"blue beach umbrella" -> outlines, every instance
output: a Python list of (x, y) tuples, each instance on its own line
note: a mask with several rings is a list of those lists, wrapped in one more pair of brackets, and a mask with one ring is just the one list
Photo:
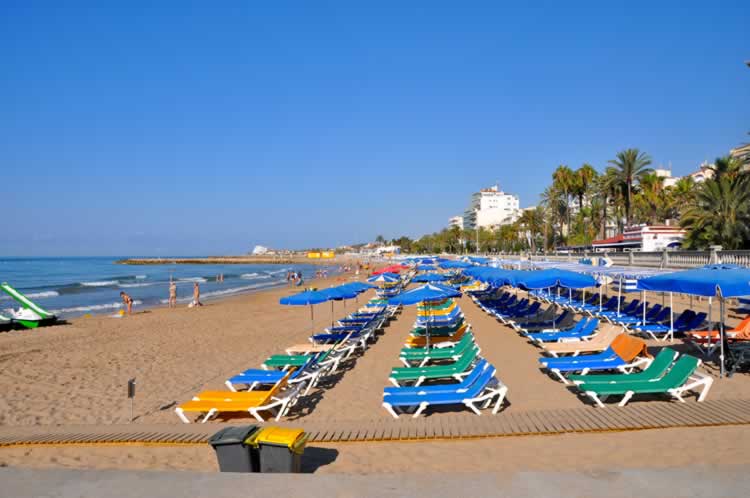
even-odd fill
[(448, 261), (440, 262), (439, 264), (440, 268), (445, 269), (460, 269), (469, 268), (473, 266), (469, 263), (464, 262), (460, 261), (452, 261)]
[(417, 266), (417, 270), (422, 271), (433, 271), (437, 268), (434, 265), (430, 264), (421, 264)]
[(724, 376), (724, 340), (725, 332), (724, 327), (725, 299), (750, 295), (750, 269), (731, 265), (708, 265), (700, 268), (663, 274), (641, 279), (637, 282), (637, 288), (643, 290), (670, 292), (670, 303), (673, 292), (712, 298), (718, 294), (720, 301), (720, 312), (719, 329), (721, 346), (720, 351), (720, 375)]
[(335, 325), (334, 324), (334, 301), (343, 301), (345, 306), (345, 300), (357, 297), (358, 292), (353, 289), (342, 286), (338, 286), (322, 289), (320, 291), (327, 294), (331, 303), (331, 326)]
[(427, 273), (425, 274), (421, 274), (416, 276), (411, 280), (414, 282), (419, 282), (417, 283), (426, 282), (439, 282), (444, 281), (449, 279), (448, 276), (436, 273)]
[(368, 290), (376, 287), (376, 286), (369, 284), (361, 282), (348, 282), (350, 283), (343, 284), (338, 288), (344, 288), (351, 289), (360, 294)]
[(324, 291), (316, 290), (308, 290), (294, 295), (282, 297), (280, 300), (280, 304), (284, 305), (301, 306), (310, 306), (311, 327), (312, 333), (314, 333), (314, 312), (313, 305), (325, 302), (330, 300), (330, 295)]
[[(453, 288), (433, 283), (429, 283), (410, 290), (389, 299), (389, 304), (396, 305), (413, 305), (427, 301), (436, 301), (448, 298), (460, 297), (461, 293)], [(429, 346), (430, 337), (429, 332), (429, 321), (426, 327), (426, 342), (428, 348)]]
[(368, 278), (366, 282), (375, 283), (395, 283), (400, 281), (400, 276), (390, 273), (384, 273), (382, 274), (373, 276)]

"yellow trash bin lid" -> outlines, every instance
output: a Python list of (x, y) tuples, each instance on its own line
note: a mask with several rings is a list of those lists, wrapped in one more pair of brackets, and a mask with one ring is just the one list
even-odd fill
[(288, 447), (290, 451), (301, 454), (304, 450), (308, 437), (303, 429), (278, 427), (270, 426), (257, 431), (246, 440), (244, 444), (256, 447), (263, 444)]

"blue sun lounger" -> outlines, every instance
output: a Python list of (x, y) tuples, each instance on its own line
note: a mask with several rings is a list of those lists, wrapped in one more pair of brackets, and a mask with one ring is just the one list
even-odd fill
[(472, 384), (467, 387), (454, 388), (454, 390), (420, 394), (384, 394), (383, 407), (395, 418), (399, 418), (399, 411), (417, 407), (412, 417), (417, 418), (430, 405), (464, 405), (480, 416), (479, 405), (484, 408), (488, 407), (496, 396), (496, 399), (492, 413), (497, 414), (507, 393), (507, 387), (494, 377), (496, 369), (490, 365), (489, 368), (485, 368)]
[(599, 320), (593, 318), (589, 319), (583, 318), (573, 329), (565, 331), (546, 331), (527, 334), (527, 336), (531, 341), (536, 343), (553, 342), (569, 339), (582, 339), (594, 334), (599, 326)]
[(481, 359), (474, 367), (472, 371), (458, 383), (450, 383), (430, 385), (392, 387), (384, 387), (384, 396), (393, 396), (416, 395), (434, 394), (452, 392), (462, 389), (467, 389), (474, 384), (486, 369), (493, 368), (486, 359)]
[[(538, 358), (541, 365), (555, 375), (566, 384), (570, 383), (563, 375), (563, 373), (577, 372), (581, 372), (581, 376), (593, 371), (603, 371), (617, 369), (623, 372), (631, 372), (635, 367), (647, 366), (652, 360), (647, 357), (640, 358), (634, 354), (634, 358), (622, 358), (610, 345), (606, 350), (600, 353), (582, 356), (570, 357), (548, 357)], [(622, 334), (615, 339), (616, 342), (621, 338)], [(639, 341), (637, 339), (630, 337), (630, 340)], [(643, 348), (645, 351), (645, 343), (643, 343)]]

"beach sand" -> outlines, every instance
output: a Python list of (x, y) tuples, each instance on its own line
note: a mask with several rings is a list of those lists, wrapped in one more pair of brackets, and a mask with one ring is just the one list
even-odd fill
[[(258, 367), (265, 358), (294, 344), (306, 342), (311, 330), (309, 307), (280, 306), (277, 300), (298, 290), (285, 287), (226, 299), (195, 309), (152, 309), (119, 319), (103, 316), (79, 318), (69, 324), (30, 331), (16, 331), (0, 334), (0, 425), (127, 423), (130, 415), (126, 389), (127, 379), (136, 378), (137, 386), (133, 423), (181, 424), (173, 408), (202, 389), (225, 389), (224, 380), (244, 369)], [(744, 449), (750, 441), (750, 429), (743, 427), (657, 430), (627, 433), (521, 437), (465, 441), (433, 441), (414, 443), (359, 443), (315, 445), (308, 451), (308, 470), (339, 472), (458, 471), (553, 468), (600, 468), (633, 460), (642, 465), (642, 455), (659, 454), (656, 465), (677, 465), (704, 458), (727, 458), (737, 463), (750, 461)], [(399, 366), (398, 354), (416, 315), (414, 307), (405, 308), (366, 353), (299, 401), (286, 419), (304, 428), (306, 421), (340, 420), (366, 423), (391, 417), (380, 405), (391, 367)], [(498, 376), (509, 388), (509, 404), (499, 415), (527, 410), (577, 408), (587, 405), (572, 390), (538, 370), (539, 350), (483, 312), (465, 296), (459, 301), (482, 349), (482, 355), (498, 367)], [(210, 447), (80, 447), (0, 448), (0, 464), (100, 468), (216, 470), (215, 458)], [(750, 376), (740, 375), (714, 383), (709, 399), (750, 398)], [(331, 323), (331, 303), (314, 306), (316, 331)], [(354, 308), (355, 302), (333, 302), (335, 318)], [(321, 288), (353, 277), (343, 276), (313, 283)], [(677, 348), (689, 352), (689, 347), (676, 340)], [(231, 423), (252, 422), (244, 416)], [(666, 344), (648, 341), (656, 349)], [(716, 376), (716, 368), (709, 366), (707, 371)], [(661, 400), (649, 400), (644, 403), (668, 403)], [(476, 417), (466, 410), (461, 417)]]

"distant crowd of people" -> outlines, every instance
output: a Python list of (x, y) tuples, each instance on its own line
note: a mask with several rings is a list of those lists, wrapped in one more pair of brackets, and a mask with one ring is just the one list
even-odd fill
[[(288, 285), (297, 287), (304, 285), (304, 278), (301, 271), (295, 271), (289, 270), (286, 275), (286, 280)], [(168, 308), (177, 308), (177, 284), (171, 277), (168, 289)], [(132, 314), (134, 299), (123, 290), (120, 294), (124, 308), (123, 312), (129, 315)], [(194, 282), (193, 289), (193, 298), (187, 307), (192, 307), (203, 306), (200, 300), (200, 286), (199, 282)], [(315, 278), (327, 278), (330, 271), (326, 268), (320, 268), (315, 273)], [(338, 273), (347, 273), (352, 271), (354, 267), (350, 265), (345, 265), (338, 267)], [(368, 267), (357, 261), (355, 274), (359, 275), (361, 271)], [(219, 283), (224, 283), (224, 273), (216, 275), (215, 281)]]

